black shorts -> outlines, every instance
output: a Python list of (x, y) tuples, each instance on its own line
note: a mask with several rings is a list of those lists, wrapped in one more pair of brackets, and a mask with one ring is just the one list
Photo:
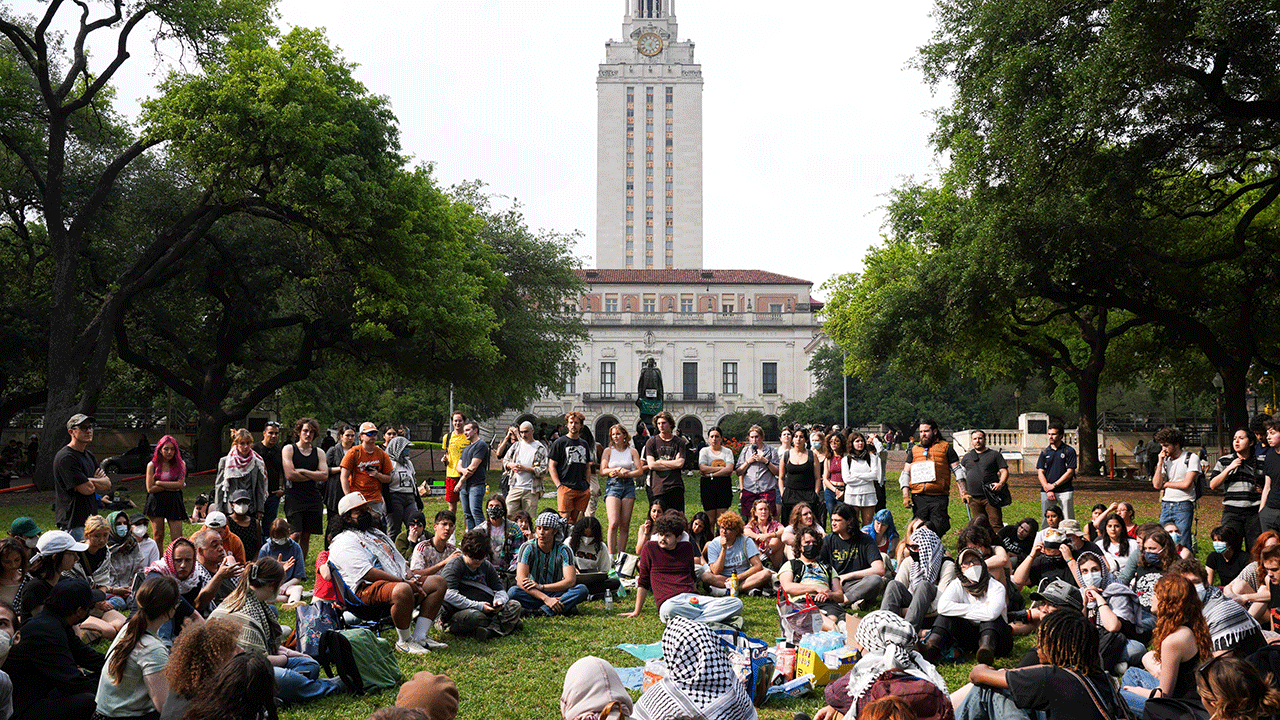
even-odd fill
[(322, 535), (324, 531), (323, 524), (323, 513), (321, 509), (305, 510), (287, 514), (286, 518), (293, 532), (300, 532), (315, 535)]
[(732, 507), (733, 495), (731, 477), (703, 477), (700, 481), (700, 491), (702, 503), (704, 510), (726, 510)]

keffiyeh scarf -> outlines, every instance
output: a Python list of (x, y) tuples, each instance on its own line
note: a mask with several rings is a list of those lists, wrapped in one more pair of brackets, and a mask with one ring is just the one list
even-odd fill
[(934, 683), (943, 693), (948, 692), (945, 681), (933, 666), (914, 650), (917, 635), (910, 623), (894, 612), (877, 610), (866, 615), (859, 624), (855, 632), (855, 641), (861, 647), (863, 656), (852, 669), (847, 691), (856, 703), (872, 686), (877, 678), (885, 671), (898, 669)]
[[(162, 558), (154, 562), (146, 568), (145, 573), (156, 572), (174, 578), (178, 585), (180, 593), (184, 595), (200, 586), (198, 573), (193, 570), (190, 576), (184, 580), (177, 577), (173, 560), (175, 548), (179, 543), (183, 543), (195, 549), (191, 542), (185, 538), (176, 538), (168, 545)], [(196, 562), (197, 568), (200, 563)]]
[(704, 717), (710, 720), (754, 720), (758, 716), (748, 695), (733, 670), (723, 646), (705, 624), (674, 615), (669, 621), (662, 636), (662, 645), (668, 676), (644, 693), (635, 706), (635, 720), (678, 720)]
[(913, 562), (910, 572), (910, 577), (912, 586), (921, 581), (936, 585), (938, 581), (945, 554), (942, 544), (936, 533), (927, 527), (920, 527), (911, 534), (911, 541), (919, 547), (919, 561)]
[(260, 467), (265, 477), (265, 463), (261, 456), (251, 449), (249, 456), (241, 456), (237, 450), (237, 446), (233, 444), (225, 459), (224, 468), (224, 477), (230, 479), (240, 478), (250, 473), (254, 466)]

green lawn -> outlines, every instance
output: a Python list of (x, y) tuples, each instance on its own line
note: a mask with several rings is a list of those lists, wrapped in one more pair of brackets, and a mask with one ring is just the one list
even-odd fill
[[(642, 664), (629, 655), (612, 647), (621, 643), (650, 643), (660, 639), (663, 627), (650, 600), (641, 618), (630, 620), (605, 612), (602, 603), (586, 604), (578, 617), (527, 620), (522, 634), (482, 643), (470, 638), (444, 637), (450, 648), (424, 656), (397, 655), (406, 678), (422, 669), (451, 676), (459, 685), (462, 718), (557, 718), (565, 669), (575, 660), (590, 653), (621, 667)], [(281, 713), (289, 720), (320, 718), (362, 719), (376, 709), (394, 703), (394, 692), (368, 697), (338, 696)], [(1150, 486), (1093, 481), (1098, 492), (1078, 491), (1077, 514), (1086, 517), (1093, 501), (1126, 498), (1136, 503), (1140, 522), (1158, 515), (1158, 503)], [(772, 599), (745, 598), (745, 632), (771, 643), (779, 631)], [(762, 718), (789, 720), (798, 709), (811, 713), (822, 705), (820, 689), (804, 698), (770, 702), (760, 713)], [(1004, 514), (1006, 522), (1039, 515), (1039, 502), (1028, 479), (1012, 482), (1014, 498), (1034, 498), (1016, 501)], [(2, 519), (5, 527), (15, 516), (30, 515), (46, 530), (54, 525), (50, 506), (21, 505), (8, 507)], [(1200, 507), (1206, 521), (1200, 525), (1201, 551), (1207, 546), (1208, 532), (1220, 514), (1220, 497), (1203, 498)], [(952, 690), (965, 683), (970, 663), (956, 663), (940, 667)], [(950, 504), (953, 528), (945, 540), (952, 551), (957, 531), (967, 520), (964, 506), (954, 501)], [(691, 513), (700, 506), (697, 478), (686, 478), (687, 506)], [(1013, 655), (998, 664), (1008, 666), (1034, 646), (1032, 636), (1018, 638)], [(890, 505), (899, 529), (904, 528), (911, 513), (891, 496)], [(440, 496), (425, 501), (428, 519), (447, 505)], [(210, 492), (210, 483), (195, 483), (184, 492), (189, 504), (198, 492)], [(308, 574), (314, 574), (314, 560), (323, 542), (312, 541)], [(633, 516), (633, 531), (648, 509), (642, 498)], [(633, 600), (631, 595), (615, 604), (614, 614), (629, 609)], [(294, 613), (285, 611), (281, 622), (294, 625)], [(135, 501), (141, 501), (138, 483), (130, 483)], [(388, 629), (384, 636), (394, 642), (394, 633)], [(896, 481), (891, 477), (890, 488), (896, 488)], [(190, 533), (198, 526), (187, 526)]]

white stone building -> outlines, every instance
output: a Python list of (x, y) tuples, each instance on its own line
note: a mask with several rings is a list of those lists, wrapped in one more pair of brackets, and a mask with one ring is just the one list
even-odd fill
[(579, 303), (590, 334), (575, 365), (567, 369), (564, 391), (494, 419), (492, 431), (500, 433), (509, 422), (537, 417), (557, 417), (572, 409), (582, 411), (597, 439), (607, 439), (607, 429), (618, 421), (633, 431), (640, 417), (635, 401), (640, 368), (652, 357), (662, 371), (666, 408), (687, 437), (702, 435), (728, 413), (753, 410), (776, 416), (783, 403), (808, 398), (813, 382), (807, 369), (812, 352), (826, 339), (813, 315), (810, 281), (760, 270), (703, 269), (701, 67), (694, 60), (694, 43), (678, 38), (673, 0), (624, 0), (623, 39), (606, 42), (606, 59), (598, 73), (597, 268), (580, 271), (588, 290)]

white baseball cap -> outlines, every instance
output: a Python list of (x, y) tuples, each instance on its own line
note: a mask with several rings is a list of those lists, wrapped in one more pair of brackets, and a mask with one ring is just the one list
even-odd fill
[(368, 504), (367, 500), (360, 492), (351, 492), (341, 498), (338, 507), (340, 517), (353, 509)]
[(37, 549), (40, 555), (49, 556), (66, 551), (80, 552), (88, 549), (88, 544), (76, 541), (70, 533), (62, 530), (51, 530), (41, 535), (37, 543)]
[(208, 514), (204, 523), (207, 528), (220, 529), (227, 525), (227, 517), (222, 511), (213, 511)]

